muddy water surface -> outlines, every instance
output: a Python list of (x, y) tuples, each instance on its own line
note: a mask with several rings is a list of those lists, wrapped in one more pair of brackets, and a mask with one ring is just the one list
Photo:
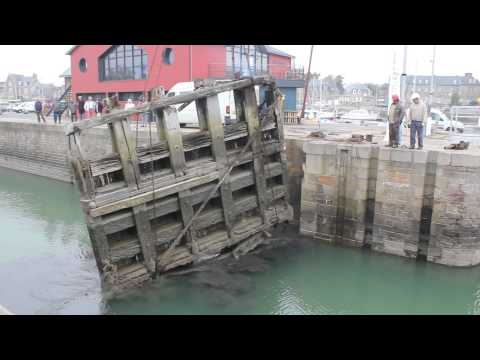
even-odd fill
[(133, 291), (120, 298), (106, 301), (100, 289), (100, 283), (82, 213), (79, 207), (79, 196), (72, 185), (0, 168), (0, 303), (16, 314), (24, 314), (300, 314), (480, 314), (480, 268), (456, 269), (353, 249), (331, 246), (300, 237), (294, 233), (284, 233), (281, 237), (293, 239), (289, 244), (244, 257), (240, 262), (225, 261), (214, 265), (203, 266), (191, 273), (171, 275), (157, 279), (148, 287)]

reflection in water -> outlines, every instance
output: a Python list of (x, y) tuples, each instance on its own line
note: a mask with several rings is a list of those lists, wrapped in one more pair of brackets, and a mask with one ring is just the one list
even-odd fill
[(78, 194), (73, 186), (43, 178), (0, 169), (0, 222), (2, 231), (0, 239), (0, 303), (16, 313), (27, 314), (312, 314), (480, 314), (480, 268), (455, 269), (361, 250), (338, 247), (303, 238), (291, 231), (275, 234), (283, 240), (294, 239), (286, 245), (247, 255), (238, 261), (230, 259), (198, 267), (184, 274), (178, 272), (157, 278), (148, 286), (107, 302), (103, 300), (96, 266), (80, 207)]

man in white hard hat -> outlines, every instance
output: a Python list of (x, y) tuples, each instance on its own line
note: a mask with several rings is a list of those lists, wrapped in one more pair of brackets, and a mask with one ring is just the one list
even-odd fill
[(415, 149), (416, 136), (418, 133), (418, 149), (423, 149), (423, 130), (426, 125), (428, 117), (428, 111), (426, 105), (420, 99), (420, 95), (417, 93), (413, 93), (411, 97), (412, 104), (411, 104), (408, 112), (407, 113), (407, 121), (410, 125), (410, 149)]

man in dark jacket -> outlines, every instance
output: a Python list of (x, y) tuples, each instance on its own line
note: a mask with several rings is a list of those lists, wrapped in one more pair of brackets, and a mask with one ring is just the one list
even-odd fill
[(389, 129), (389, 147), (398, 147), (399, 143), (399, 128), (402, 120), (405, 114), (404, 107), (400, 104), (398, 95), (392, 95), (392, 103), (390, 107), (388, 115)]
[(35, 103), (34, 108), (35, 106), (35, 110), (37, 117), (38, 123), (40, 123), (40, 117), (42, 118), (44, 123), (46, 123), (46, 121), (42, 111), (43, 106), (41, 101), (37, 100)]
[(78, 99), (78, 110), (80, 118), (80, 120), (83, 120), (85, 115), (85, 102), (82, 98), (82, 96), (79, 96)]

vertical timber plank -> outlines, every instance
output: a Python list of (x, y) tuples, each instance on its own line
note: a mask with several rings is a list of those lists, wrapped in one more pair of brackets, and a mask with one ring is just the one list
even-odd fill
[(206, 107), (206, 103), (207, 99), (206, 98), (196, 99), (196, 104), (197, 114), (200, 130), (206, 130), (208, 129), (207, 120)]
[[(126, 118), (117, 121), (113, 121), (111, 126), (112, 134), (112, 142), (120, 157), (125, 180), (129, 189), (139, 189), (140, 173), (136, 153), (135, 141), (130, 130), (130, 126)], [(156, 254), (154, 244), (154, 237), (149, 218), (146, 213), (145, 208), (145, 204), (131, 208), (135, 221), (138, 238), (141, 246), (145, 266), (151, 273), (155, 273), (156, 267)]]
[(146, 203), (132, 208), (135, 220), (137, 231), (141, 246), (145, 264), (148, 270), (152, 273), (156, 273), (156, 251), (154, 243), (154, 235), (151, 228), (151, 224), (149, 218), (146, 208)]
[(233, 91), (234, 95), (235, 108), (236, 118), (236, 122), (246, 122), (245, 116), (244, 105), (244, 101), (243, 91), (238, 89)]
[[(179, 124), (177, 110), (171, 106), (161, 109), (158, 113), (160, 129), (158, 134), (162, 134), (167, 142), (169, 150), (171, 167), (177, 177), (183, 176), (186, 164), (185, 156), (183, 146), (183, 141), (181, 131)], [(178, 198), (181, 211), (182, 219), (184, 226), (190, 221), (194, 214), (192, 204), (190, 200), (191, 190), (185, 190), (178, 193)], [(191, 244), (193, 253), (198, 253), (198, 249), (196, 245), (192, 231), (188, 230), (185, 236), (186, 236), (187, 242)]]
[(131, 133), (127, 119), (116, 120), (112, 122), (112, 141), (113, 145), (120, 157), (124, 177), (128, 187), (132, 189), (138, 189), (139, 173), (138, 165), (136, 157), (136, 150), (134, 146), (134, 140), (131, 135)]
[[(224, 131), (222, 121), (222, 116), (218, 96), (217, 95), (206, 98), (206, 108), (204, 112), (207, 114), (208, 127), (212, 144), (212, 150), (217, 168), (219, 171), (221, 178), (229, 168), (224, 136)], [(235, 220), (234, 215), (234, 206), (232, 192), (230, 182), (230, 177), (228, 174), (220, 188), (220, 192), (225, 224), (229, 233)]]
[(266, 184), (264, 172), (264, 161), (261, 143), (261, 126), (258, 115), (257, 102), (254, 85), (243, 89), (243, 108), (249, 136), (254, 137), (252, 145), (255, 179), (259, 208), (265, 224), (267, 223), (266, 210), (267, 203), (266, 192)]
[(87, 229), (92, 242), (92, 246), (99, 271), (103, 274), (105, 266), (110, 263), (110, 249), (107, 237), (103, 229), (101, 221), (97, 218), (93, 218), (86, 214), (87, 225)]
[[(282, 181), (284, 186), (288, 188), (288, 169), (286, 151), (286, 146), (284, 136), (284, 97), (279, 90), (277, 94), (273, 93), (274, 99), (274, 103), (275, 119), (281, 146), (281, 151), (280, 153), (282, 165)], [(285, 200), (289, 203), (289, 192), (285, 190)]]
[(93, 199), (95, 194), (95, 187), (93, 177), (91, 173), (89, 163), (81, 145), (80, 136), (79, 134), (73, 134), (76, 151), (76, 156), (77, 166), (82, 180), (85, 188), (85, 194), (89, 199)]
[(170, 153), (170, 162), (176, 177), (183, 176), (185, 167), (185, 155), (183, 149), (183, 142), (176, 109), (172, 107), (165, 107), (158, 113), (159, 117), (159, 135), (166, 139)]

